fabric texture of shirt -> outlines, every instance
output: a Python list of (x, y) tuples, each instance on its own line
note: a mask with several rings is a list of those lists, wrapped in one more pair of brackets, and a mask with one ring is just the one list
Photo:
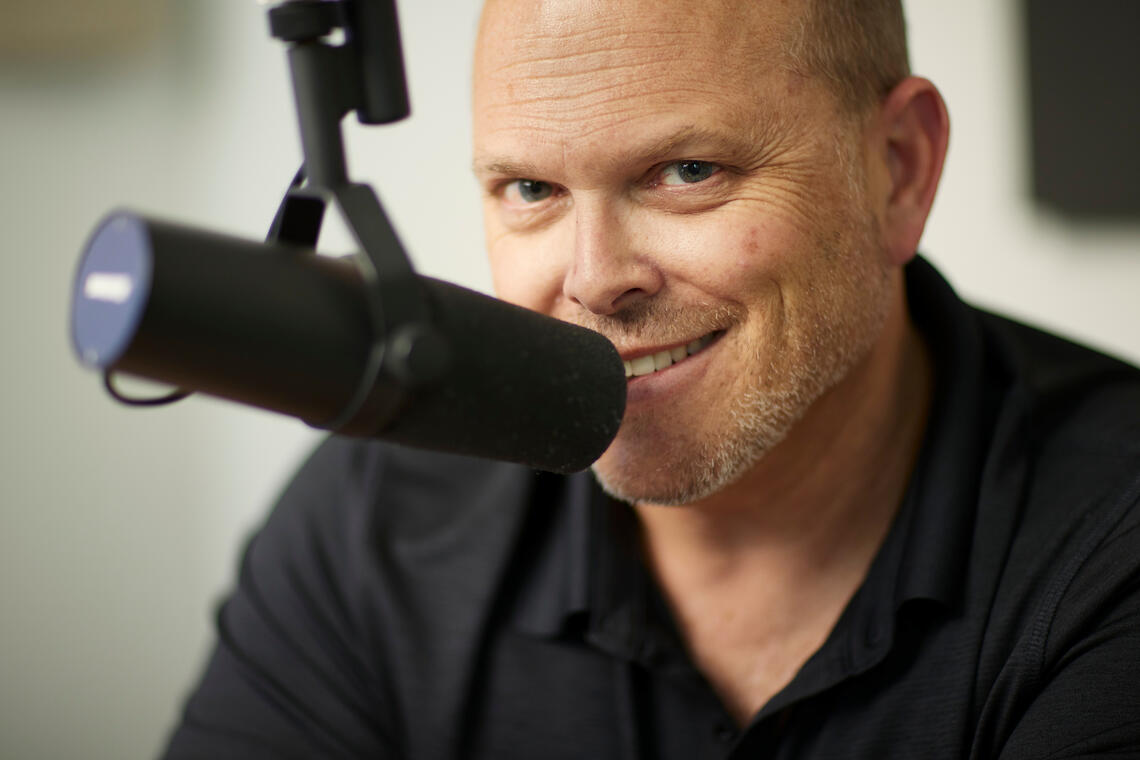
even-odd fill
[(823, 645), (741, 731), (692, 661), (639, 550), (634, 513), (601, 493), (589, 474), (561, 477), (510, 465), (335, 438), (324, 443), (302, 469), (245, 553), (237, 588), (218, 614), (218, 645), (171, 741), (166, 758), (589, 758), (597, 760), (737, 758), (1140, 758), (1140, 371), (1087, 349), (964, 305), (928, 263), (917, 259), (907, 270), (908, 304), (934, 356), (936, 381), (930, 423), (902, 505), (864, 580)]

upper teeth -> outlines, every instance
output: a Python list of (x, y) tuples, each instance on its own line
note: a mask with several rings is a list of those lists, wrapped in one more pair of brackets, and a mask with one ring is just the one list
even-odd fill
[(698, 352), (707, 346), (713, 340), (713, 334), (709, 334), (690, 343), (634, 359), (624, 361), (626, 378), (646, 375), (668, 367)]

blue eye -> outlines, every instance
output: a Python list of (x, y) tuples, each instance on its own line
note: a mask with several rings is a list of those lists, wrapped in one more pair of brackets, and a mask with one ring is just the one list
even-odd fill
[(720, 167), (713, 163), (702, 161), (679, 161), (667, 165), (663, 170), (661, 176), (661, 183), (667, 185), (695, 184), (704, 181), (719, 171)]
[(507, 189), (509, 193), (513, 191), (524, 204), (536, 203), (547, 199), (553, 194), (554, 190), (553, 186), (549, 183), (541, 181), (524, 179), (511, 182)]

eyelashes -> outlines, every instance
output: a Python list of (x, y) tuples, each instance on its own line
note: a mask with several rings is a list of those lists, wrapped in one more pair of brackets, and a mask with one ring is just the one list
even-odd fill
[[(672, 188), (700, 185), (724, 171), (724, 167), (714, 162), (698, 160), (681, 160), (667, 163), (653, 169), (642, 184), (649, 189), (661, 186)], [(561, 195), (564, 190), (555, 184), (542, 180), (521, 178), (503, 182), (493, 189), (493, 193), (501, 198), (506, 206), (519, 209), (527, 209), (540, 206), (545, 202)]]
[(555, 185), (544, 181), (528, 179), (518, 179), (510, 182), (503, 186), (502, 193), (505, 199), (523, 205), (535, 204), (546, 200), (555, 194)]
[(722, 170), (719, 165), (711, 162), (695, 160), (675, 161), (665, 165), (659, 172), (660, 183), (669, 186), (677, 186), (689, 184), (697, 184), (705, 181)]

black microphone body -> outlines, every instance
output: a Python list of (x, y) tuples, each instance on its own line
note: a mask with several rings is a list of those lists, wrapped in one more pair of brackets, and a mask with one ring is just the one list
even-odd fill
[[(384, 325), (387, 335), (374, 335), (367, 279), (353, 257), (329, 258), (307, 249), (249, 241), (118, 212), (109, 216), (95, 231), (84, 253), (76, 279), (72, 313), (72, 341), (82, 361), (97, 368), (129, 374), (293, 416), (323, 428), (353, 404), (377, 341), (385, 341), (397, 325)], [(511, 461), (554, 472), (583, 470), (602, 454), (616, 434), (624, 411), (626, 382), (623, 364), (611, 342), (596, 333), (443, 281), (414, 275), (402, 287), (419, 288), (434, 330), (447, 345), (447, 370), (431, 383), (409, 388), (382, 371), (360, 410), (336, 426), (335, 433), (382, 438), (411, 446)]]

